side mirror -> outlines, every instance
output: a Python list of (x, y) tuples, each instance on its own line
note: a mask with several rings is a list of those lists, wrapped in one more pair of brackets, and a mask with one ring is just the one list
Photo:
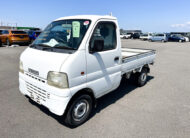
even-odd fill
[(93, 53), (102, 51), (104, 48), (104, 40), (95, 40), (91, 42), (90, 49), (90, 53)]

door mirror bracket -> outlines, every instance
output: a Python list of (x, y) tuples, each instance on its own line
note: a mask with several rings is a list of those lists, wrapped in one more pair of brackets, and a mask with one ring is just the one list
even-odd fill
[(100, 52), (103, 51), (104, 47), (104, 40), (100, 39), (98, 39), (93, 41), (92, 40), (90, 47), (89, 52), (90, 50), (91, 55), (92, 54), (96, 52)]

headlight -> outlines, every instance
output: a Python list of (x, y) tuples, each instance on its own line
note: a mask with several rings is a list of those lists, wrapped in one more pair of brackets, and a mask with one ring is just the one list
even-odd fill
[(67, 74), (59, 72), (55, 72), (51, 71), (48, 73), (47, 82), (49, 85), (59, 88), (63, 88), (61, 89), (65, 88), (68, 88), (69, 86), (68, 85), (68, 81)]
[(23, 64), (21, 60), (19, 66), (19, 71), (22, 73), (24, 73)]

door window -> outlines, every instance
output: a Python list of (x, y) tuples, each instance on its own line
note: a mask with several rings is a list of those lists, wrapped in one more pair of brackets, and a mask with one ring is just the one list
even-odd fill
[(96, 28), (93, 33), (90, 44), (92, 50), (93, 48), (93, 44), (95, 40), (103, 40), (104, 44), (104, 46), (102, 50), (103, 51), (111, 50), (116, 48), (116, 42), (117, 44), (116, 37), (116, 27), (114, 23), (112, 22), (100, 22), (96, 27)]

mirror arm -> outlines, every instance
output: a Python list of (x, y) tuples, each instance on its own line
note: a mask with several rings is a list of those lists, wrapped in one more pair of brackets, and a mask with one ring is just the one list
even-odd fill
[(88, 50), (89, 48), (89, 53), (92, 54), (95, 52), (91, 49), (92, 42), (90, 41), (89, 46)]

